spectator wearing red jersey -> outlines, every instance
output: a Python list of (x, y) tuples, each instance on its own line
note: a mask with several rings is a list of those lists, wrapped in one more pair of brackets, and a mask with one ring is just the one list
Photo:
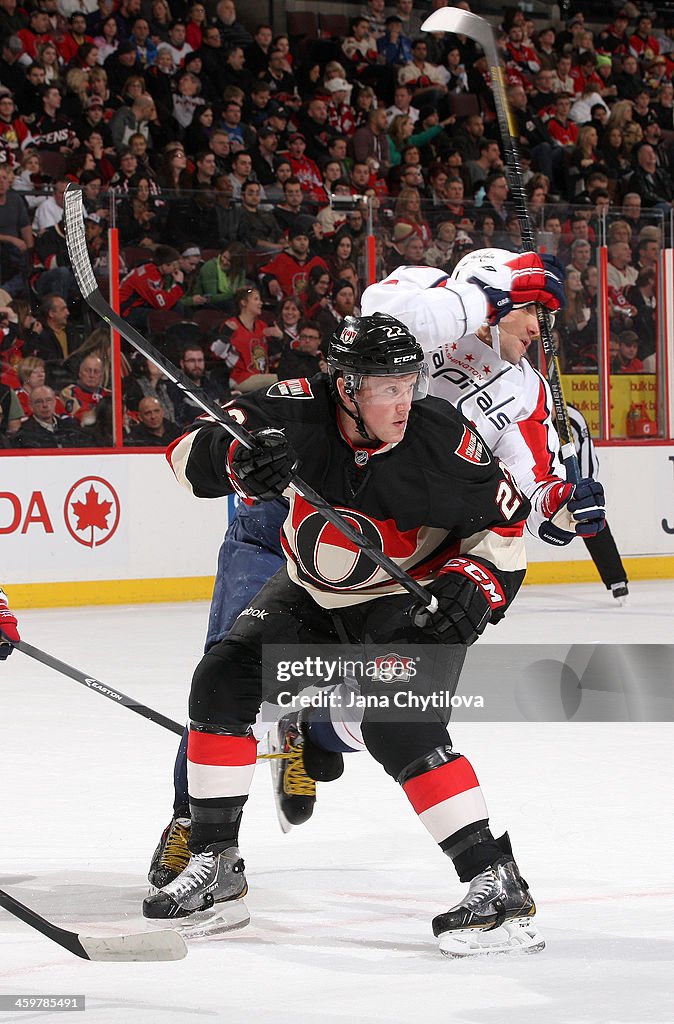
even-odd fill
[(120, 308), (122, 316), (132, 325), (142, 330), (146, 329), (148, 313), (152, 310), (165, 310), (174, 309), (180, 302), (184, 294), (182, 285), (184, 278), (180, 265), (180, 253), (172, 247), (159, 245), (155, 251), (154, 260), (137, 267), (124, 277), (120, 285)]
[(652, 18), (647, 14), (641, 14), (638, 18), (634, 34), (629, 39), (628, 46), (629, 52), (639, 60), (652, 61), (660, 52), (660, 46), (656, 39), (652, 34)]
[(570, 76), (574, 82), (575, 95), (581, 95), (588, 85), (594, 86), (594, 90), (601, 94), (601, 91), (604, 87), (604, 83), (596, 70), (596, 55), (593, 51), (588, 51), (580, 54), (578, 66), (571, 69)]
[(18, 112), (16, 108), (14, 98), (10, 90), (3, 85), (0, 89), (0, 139), (11, 155), (10, 162), (16, 165), (20, 162), (23, 148), (29, 144), (31, 140), (30, 132), (24, 121), (17, 116)]
[(534, 49), (524, 42), (524, 33), (521, 25), (513, 24), (508, 33), (508, 42), (506, 46), (507, 59), (515, 65), (527, 80), (531, 81), (533, 76), (541, 69), (541, 63)]
[(322, 258), (310, 254), (310, 241), (305, 229), (300, 226), (291, 231), (289, 247), (260, 268), (261, 279), (265, 282), (271, 295), (278, 299), (293, 295), (298, 296), (307, 289), (308, 275), (314, 266), (320, 266), (328, 273), (328, 266)]
[(94, 43), (93, 37), (86, 32), (87, 24), (86, 15), (81, 11), (74, 11), (69, 18), (69, 29), (61, 41), (57, 42), (57, 49), (65, 65), (69, 64), (74, 61), (78, 54), (79, 47), (85, 43)]
[(346, 102), (351, 90), (347, 81), (339, 76), (328, 80), (324, 86), (330, 97), (327, 104), (328, 118), (328, 124), (333, 133), (349, 137), (355, 132), (355, 120), (353, 108)]
[(574, 147), (577, 142), (579, 129), (577, 124), (570, 120), (569, 115), (573, 99), (569, 93), (561, 92), (556, 95), (555, 100), (554, 113), (547, 123), (547, 129), (550, 136), (558, 145), (568, 149)]
[[(32, 413), (31, 398), (32, 393), (35, 389), (44, 385), (46, 381), (45, 361), (37, 357), (28, 357), (21, 360), (16, 367), (19, 383), (19, 387), (15, 391), (27, 419)], [(63, 415), (66, 411), (62, 401), (57, 397), (55, 411), (57, 415)]]
[(39, 7), (31, 12), (29, 26), (20, 30), (16, 34), (23, 44), (24, 52), (33, 62), (37, 57), (37, 48), (41, 43), (54, 42), (48, 13)]
[(85, 426), (95, 422), (97, 404), (105, 397), (111, 395), (110, 391), (102, 386), (104, 375), (104, 367), (102, 359), (93, 353), (84, 357), (80, 364), (78, 372), (78, 380), (62, 389), (61, 396), (67, 414), (74, 417), (80, 425)]
[(288, 142), (288, 151), (294, 177), (300, 181), (303, 193), (315, 193), (320, 197), (322, 190), (322, 177), (316, 163), (305, 155), (306, 141), (303, 134), (297, 132), (290, 134)]
[(230, 387), (244, 393), (276, 383), (277, 375), (269, 372), (268, 337), (281, 338), (283, 333), (277, 325), (267, 325), (260, 315), (262, 310), (262, 300), (258, 288), (247, 288), (238, 290), (234, 298), (236, 316), (225, 322), (223, 335), (211, 344), (211, 352), (216, 358), (224, 360), (230, 368)]

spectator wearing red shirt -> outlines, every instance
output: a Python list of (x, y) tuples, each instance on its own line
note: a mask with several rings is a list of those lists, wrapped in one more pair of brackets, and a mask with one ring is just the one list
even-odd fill
[(121, 314), (132, 325), (142, 330), (146, 329), (148, 313), (152, 310), (169, 310), (175, 308), (182, 300), (184, 275), (180, 267), (180, 253), (171, 247), (159, 245), (155, 250), (154, 261), (143, 264), (135, 268), (122, 279), (119, 292)]
[(267, 325), (260, 315), (262, 310), (262, 300), (258, 288), (245, 288), (237, 291), (234, 297), (236, 316), (225, 322), (223, 334), (210, 345), (213, 356), (226, 362), (230, 370), (229, 379), (230, 387), (242, 393), (246, 393), (275, 383), (278, 376), (269, 372), (268, 337), (282, 337), (282, 330), (276, 325)]
[(265, 282), (272, 296), (279, 299), (290, 296), (298, 296), (306, 290), (309, 274), (313, 267), (318, 266), (328, 272), (328, 266), (322, 258), (311, 255), (309, 238), (304, 228), (298, 227), (291, 230), (289, 247), (274, 257), (271, 261), (260, 268), (261, 279)]

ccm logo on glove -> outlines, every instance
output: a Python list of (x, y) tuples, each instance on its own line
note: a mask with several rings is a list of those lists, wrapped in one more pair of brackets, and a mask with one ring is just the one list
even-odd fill
[(463, 558), (455, 558), (446, 563), (439, 575), (442, 576), (449, 572), (460, 573), (471, 579), (483, 592), (493, 607), (500, 607), (506, 603), (506, 598), (502, 588), (495, 577), (479, 564)]

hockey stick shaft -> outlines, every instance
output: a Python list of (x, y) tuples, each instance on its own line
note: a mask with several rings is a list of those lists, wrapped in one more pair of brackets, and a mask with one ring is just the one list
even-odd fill
[(183, 959), (187, 952), (184, 941), (178, 933), (170, 930), (132, 935), (113, 936), (108, 938), (83, 936), (55, 925), (3, 890), (0, 890), (0, 906), (32, 928), (75, 955), (85, 960), (126, 962), (133, 961), (160, 961)]
[[(518, 145), (519, 134), (516, 122), (509, 107), (505, 82), (491, 25), (483, 18), (458, 8), (439, 8), (421, 25), (424, 32), (445, 31), (466, 35), (478, 42), (484, 51), (489, 67), (498, 122), (505, 155), (510, 191), (514, 201), (525, 251), (537, 251), (523, 184)], [(547, 375), (552, 395), (558, 432), (561, 443), (562, 460), (565, 466), (568, 480), (576, 484), (580, 478), (580, 471), (561, 381), (559, 362), (555, 351), (548, 314), (541, 304), (536, 304), (540, 334), (547, 365)]]
[[(256, 447), (255, 438), (198, 388), (159, 351), (109, 306), (99, 289), (88, 256), (82, 216), (82, 191), (69, 184), (64, 196), (64, 219), (67, 246), (74, 275), (83, 298), (93, 310), (192, 399), (201, 409), (218, 422), (235, 438), (247, 448)], [(311, 505), (348, 540), (365, 554), (432, 613), (437, 610), (438, 601), (380, 549), (354, 527), (322, 497), (298, 476), (294, 474), (290, 486)]]
[(54, 670), (84, 685), (91, 690), (159, 725), (177, 735), (182, 735), (184, 730), (183, 726), (153, 709), (128, 696), (120, 691), (114, 689), (89, 674), (83, 672), (22, 640), (13, 644), (17, 649), (28, 656)]

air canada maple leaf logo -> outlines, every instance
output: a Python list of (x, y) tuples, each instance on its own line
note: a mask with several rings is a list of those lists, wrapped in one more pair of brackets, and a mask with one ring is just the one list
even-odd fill
[(71, 487), (66, 497), (64, 505), (64, 519), (71, 536), (82, 545), (92, 548), (99, 546), (110, 540), (117, 528), (120, 516), (120, 501), (114, 489), (105, 479), (97, 477), (87, 477), (80, 480)]

